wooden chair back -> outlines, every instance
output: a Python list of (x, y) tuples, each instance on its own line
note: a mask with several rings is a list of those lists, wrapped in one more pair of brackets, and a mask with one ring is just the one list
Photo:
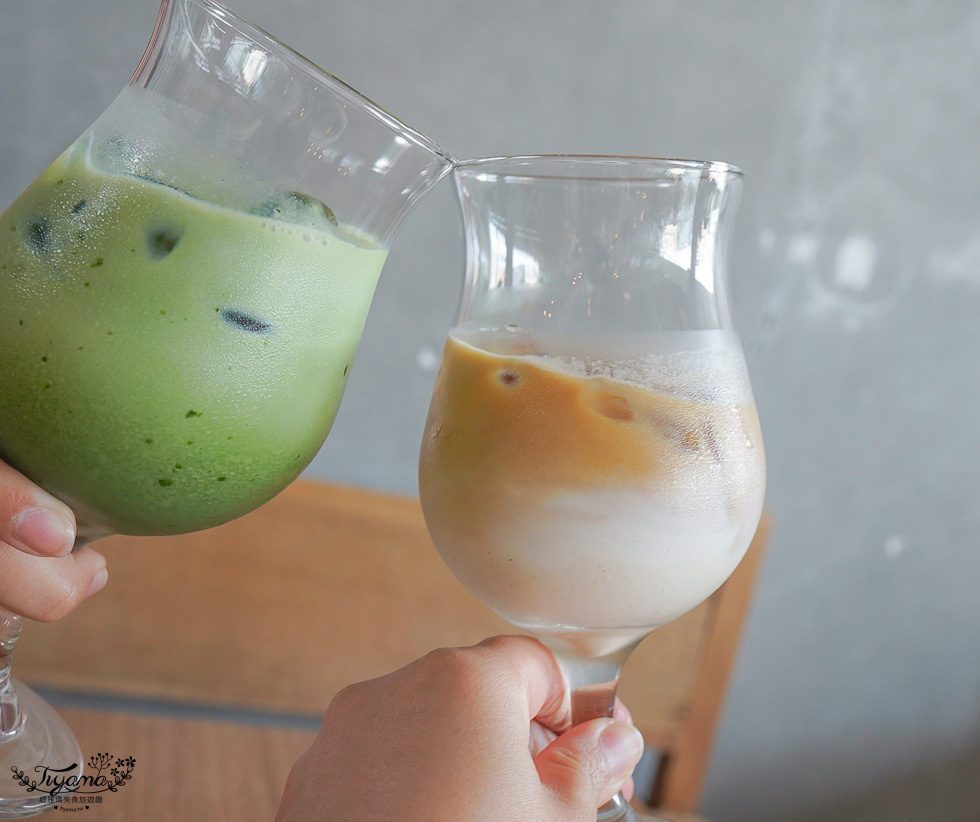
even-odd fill
[[(146, 700), (257, 713), (274, 725), (276, 718), (319, 717), (335, 692), (352, 682), (384, 674), (439, 646), (472, 644), (491, 634), (514, 632), (510, 625), (477, 602), (448, 572), (428, 538), (417, 499), (301, 481), (257, 511), (217, 529), (179, 537), (155, 538), (112, 537), (99, 545), (109, 558), (110, 582), (106, 589), (60, 623), (29, 626), (16, 652), (14, 673), (28, 682), (64, 693), (98, 694), (108, 699)], [(745, 561), (730, 581), (704, 605), (648, 638), (625, 667), (621, 693), (659, 762), (649, 801), (681, 812), (695, 809), (765, 534), (763, 526)]]

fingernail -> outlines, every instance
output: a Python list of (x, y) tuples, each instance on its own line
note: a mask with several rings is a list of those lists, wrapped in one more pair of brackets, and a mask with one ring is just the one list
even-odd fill
[(13, 534), (21, 546), (39, 555), (50, 556), (64, 556), (71, 552), (75, 537), (75, 527), (72, 519), (59, 511), (43, 508), (33, 508), (22, 512), (13, 519)]
[(93, 579), (86, 597), (90, 597), (102, 589), (106, 585), (108, 578), (108, 569), (103, 567)]
[(644, 745), (642, 735), (634, 726), (623, 722), (611, 721), (609, 725), (600, 732), (599, 741), (603, 749), (610, 772), (617, 778), (626, 779), (633, 771), (643, 752)]

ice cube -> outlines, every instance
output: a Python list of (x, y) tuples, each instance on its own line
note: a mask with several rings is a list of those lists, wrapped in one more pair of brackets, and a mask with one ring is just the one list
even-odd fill
[(51, 249), (51, 225), (47, 217), (41, 217), (28, 223), (24, 233), (24, 237), (29, 247), (38, 254), (45, 254)]
[(182, 238), (183, 232), (180, 228), (169, 226), (158, 226), (150, 229), (146, 235), (147, 250), (150, 256), (157, 260), (162, 260), (172, 253)]
[(93, 140), (90, 149), (90, 158), (93, 165), (106, 172), (120, 174), (127, 174), (135, 176), (146, 176), (147, 156), (147, 151), (134, 136), (120, 134), (113, 134), (102, 140)]
[(221, 318), (228, 324), (241, 330), (252, 333), (270, 333), (273, 329), (272, 324), (248, 312), (238, 309), (224, 309), (220, 311)]
[(145, 181), (165, 186), (190, 196), (196, 195), (185, 186), (179, 184), (172, 174), (160, 167), (159, 151), (153, 146), (142, 142), (134, 135), (114, 134), (106, 139), (92, 144), (90, 154), (92, 163), (100, 169), (110, 173), (129, 175)]
[(301, 192), (291, 191), (273, 195), (251, 212), (256, 215), (321, 230), (328, 230), (333, 226), (337, 226), (338, 222), (331, 208), (315, 197)]

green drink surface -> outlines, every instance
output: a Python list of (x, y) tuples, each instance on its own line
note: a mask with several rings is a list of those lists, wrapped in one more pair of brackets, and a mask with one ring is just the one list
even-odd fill
[(0, 217), (0, 457), (73, 507), (80, 521), (95, 530), (134, 534), (180, 533), (211, 527), (241, 515), (274, 496), (303, 470), (322, 444), (336, 413), (386, 253), (382, 248), (344, 233), (274, 218), (282, 210), (265, 208), (270, 217), (213, 205), (160, 183), (94, 168), (81, 141), (55, 162)]

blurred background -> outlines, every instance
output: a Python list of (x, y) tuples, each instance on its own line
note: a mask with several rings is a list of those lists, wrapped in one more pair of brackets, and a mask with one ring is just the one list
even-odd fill
[[(718, 822), (971, 821), (980, 818), (980, 576), (980, 432), (980, 322), (980, 5), (970, 0), (881, 0), (804, 2), (703, 0), (496, 0), (492, 3), (382, 0), (234, 0), (233, 8), (462, 157), (516, 153), (618, 153), (723, 160), (743, 167), (747, 180), (731, 253), (735, 299), (767, 444), (770, 477), (767, 503), (775, 523), (712, 764), (703, 811)], [(453, 320), (462, 277), (462, 240), (451, 184), (444, 183), (408, 217), (386, 266), (338, 422), (308, 476), (414, 495), (417, 451), (445, 332)], [(135, 70), (156, 18), (157, 0), (0, 0), (0, 203), (7, 204), (107, 106)]]

